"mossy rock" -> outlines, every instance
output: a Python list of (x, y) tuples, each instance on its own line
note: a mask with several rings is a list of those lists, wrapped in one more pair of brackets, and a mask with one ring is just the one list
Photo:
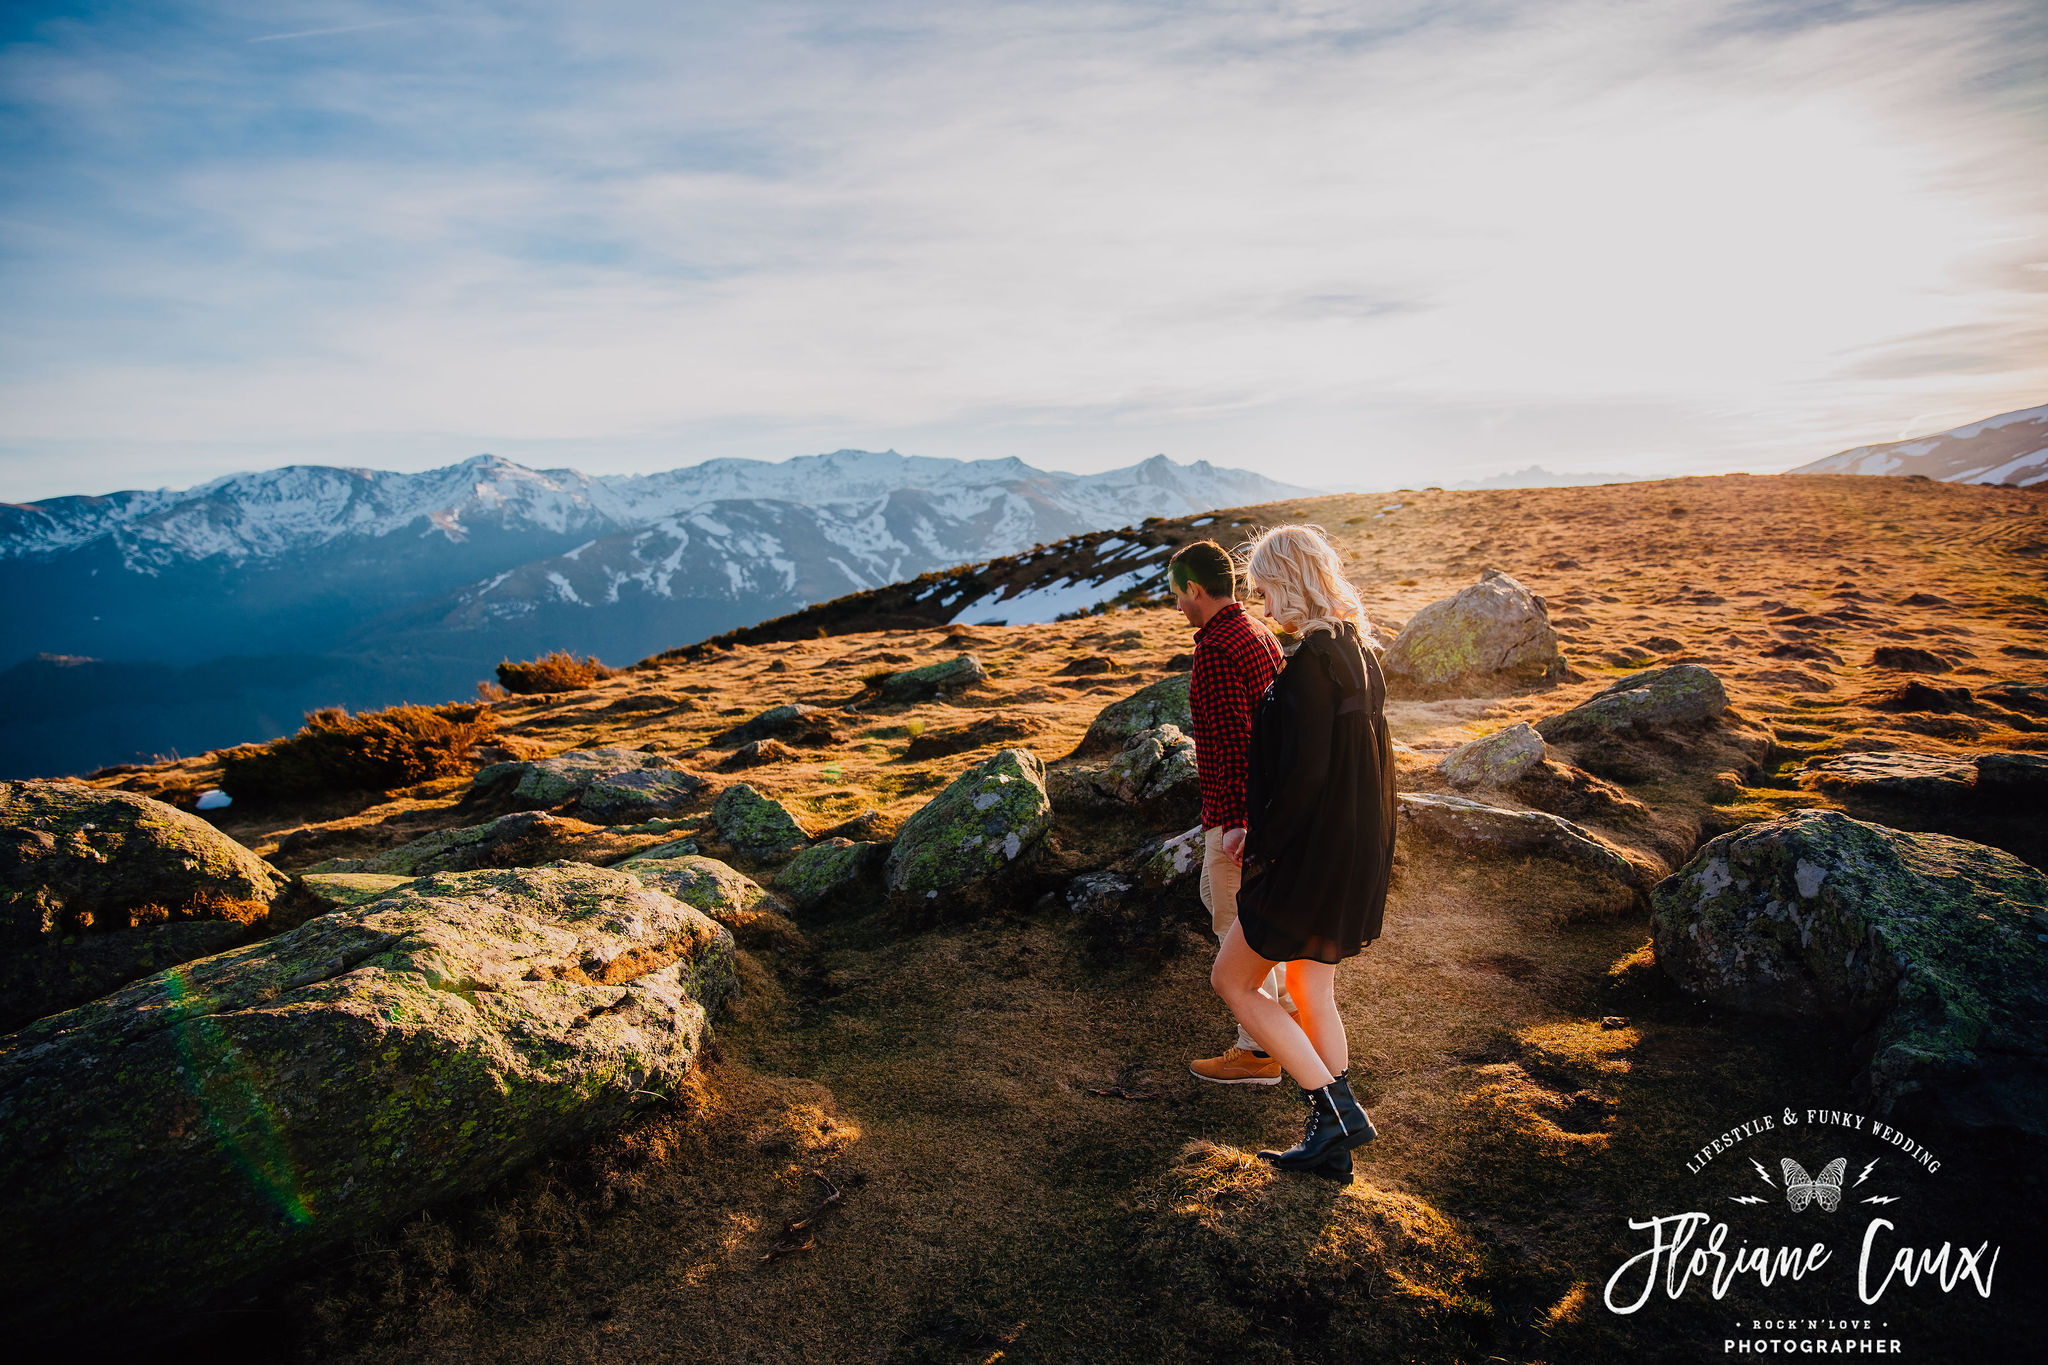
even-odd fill
[(881, 699), (892, 702), (906, 702), (930, 698), (945, 692), (958, 692), (987, 681), (989, 674), (974, 654), (961, 654), (952, 659), (882, 676), (873, 680), (870, 685)]
[(480, 769), (472, 783), (477, 790), (510, 787), (506, 797), (514, 803), (531, 808), (551, 808), (575, 801), (577, 814), (602, 822), (643, 820), (688, 806), (704, 785), (704, 778), (687, 770), (670, 756), (622, 748), (608, 747), (567, 752), (546, 759), (503, 762)]
[(1474, 740), (1455, 749), (1440, 762), (1439, 769), (1452, 785), (1460, 787), (1505, 787), (1525, 777), (1542, 763), (1545, 757), (1545, 745), (1542, 736), (1526, 722), (1518, 722), (1501, 730)]
[(1402, 696), (1484, 695), (1511, 684), (1536, 682), (1562, 675), (1564, 665), (1544, 601), (1506, 573), (1488, 569), (1479, 580), (1450, 597), (1427, 605), (1411, 617), (1386, 651), (1382, 661), (1390, 689)]
[(987, 908), (1002, 899), (1053, 821), (1042, 762), (1027, 750), (1005, 749), (963, 773), (902, 825), (888, 857), (884, 882), (891, 904), (920, 920)]
[(1556, 861), (1579, 872), (1586, 910), (1617, 912), (1641, 904), (1647, 888), (1664, 869), (1641, 855), (1630, 855), (1583, 826), (1551, 813), (1499, 807), (1452, 794), (1399, 793), (1397, 799), (1399, 826), (1398, 844), (1436, 850), (1440, 855), (1462, 861), (1486, 858), (1518, 861), (1532, 856)]
[(1142, 732), (1170, 725), (1189, 735), (1193, 729), (1189, 692), (1190, 674), (1176, 674), (1145, 687), (1104, 708), (1091, 723), (1075, 754), (1080, 755), (1095, 753), (1119, 753), (1136, 736)]
[(889, 843), (833, 838), (821, 841), (795, 855), (774, 877), (774, 889), (800, 911), (858, 902), (881, 888), (880, 873), (890, 848)]
[(752, 743), (772, 739), (799, 745), (823, 745), (835, 742), (838, 737), (832, 725), (833, 713), (817, 706), (795, 703), (771, 707), (748, 720), (713, 737), (708, 743), (715, 747), (740, 748)]
[(803, 936), (787, 918), (787, 906), (746, 875), (715, 858), (697, 855), (659, 857), (640, 855), (626, 860), (616, 866), (644, 884), (695, 908), (733, 932), (741, 946), (786, 948), (800, 945)]
[(1708, 842), (1690, 862), (1652, 890), (1653, 938), (1658, 964), (1682, 988), (1728, 1008), (1782, 1017), (1828, 1019), (1862, 1036), (1858, 1051), (1870, 1057), (1857, 1082), (1883, 1114), (1904, 1100), (1964, 1125), (2013, 1127), (2048, 1136), (2048, 877), (2001, 850), (1942, 835), (1905, 832), (1852, 819), (1838, 812), (1807, 810), (1733, 830)]
[(1800, 773), (1801, 784), (1839, 798), (1867, 798), (1889, 803), (1951, 807), (1975, 798), (1980, 769), (1966, 756), (1895, 750), (1876, 750), (1809, 758)]
[(225, 948), (259, 933), (288, 879), (249, 850), (195, 816), (147, 797), (65, 781), (0, 782), (0, 1031), (75, 1005), (153, 971)]
[(1100, 953), (1122, 960), (1165, 957), (1175, 951), (1183, 941), (1182, 927), (1204, 929), (1209, 921), (1200, 901), (1199, 886), (1204, 850), (1203, 839), (1198, 835), (1154, 838), (1110, 868), (1076, 877), (1064, 891), (1064, 903)]
[(145, 1317), (219, 1301), (307, 1255), (378, 1231), (426, 1206), (486, 1187), (541, 1154), (606, 1130), (675, 1087), (698, 1056), (709, 1015), (733, 983), (733, 938), (704, 915), (618, 871), (563, 862), (541, 869), (434, 874), (362, 908), (324, 915), (270, 939), (182, 965), (0, 1040), (0, 1268), (11, 1288), (10, 1326), (45, 1331), (120, 1311)]
[(1534, 728), (1545, 739), (1553, 742), (1604, 738), (1648, 730), (1698, 726), (1714, 720), (1728, 710), (1728, 697), (1718, 677), (1707, 666), (1691, 663), (1683, 663), (1647, 670), (1621, 679), (1571, 709), (1538, 722)]
[(774, 859), (806, 843), (810, 836), (782, 803), (764, 796), (750, 784), (743, 783), (729, 787), (718, 796), (713, 809), (713, 817), (721, 838), (735, 850), (746, 857), (758, 860)]
[(299, 881), (305, 890), (332, 910), (347, 909), (370, 903), (414, 879), (408, 875), (389, 873), (337, 872), (320, 873), (309, 872), (300, 876)]
[(1060, 809), (1123, 808), (1132, 809), (1159, 828), (1178, 832), (1200, 819), (1201, 799), (1194, 741), (1177, 726), (1166, 724), (1134, 733), (1115, 757), (1101, 766), (1079, 765), (1055, 771), (1049, 778), (1053, 798)]

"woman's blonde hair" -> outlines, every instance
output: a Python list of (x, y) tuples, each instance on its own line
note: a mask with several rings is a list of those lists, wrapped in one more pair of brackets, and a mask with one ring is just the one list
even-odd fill
[(1289, 524), (1270, 528), (1253, 540), (1245, 552), (1245, 578), (1250, 587), (1263, 593), (1277, 626), (1300, 637), (1319, 629), (1338, 635), (1341, 622), (1352, 621), (1362, 641), (1373, 638), (1358, 592), (1343, 574), (1340, 554), (1318, 526)]

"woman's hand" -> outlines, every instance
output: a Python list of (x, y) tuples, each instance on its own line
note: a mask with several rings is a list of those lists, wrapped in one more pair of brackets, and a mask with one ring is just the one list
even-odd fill
[(1246, 840), (1246, 830), (1240, 826), (1225, 831), (1221, 837), (1220, 846), (1233, 862), (1242, 865), (1244, 844)]

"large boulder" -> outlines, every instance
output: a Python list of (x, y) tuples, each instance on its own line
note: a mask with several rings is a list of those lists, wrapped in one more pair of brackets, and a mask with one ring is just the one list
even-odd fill
[(886, 702), (911, 702), (959, 692), (987, 681), (988, 673), (974, 654), (961, 654), (952, 659), (880, 676), (870, 681), (869, 686), (879, 699)]
[(1544, 601), (1506, 573), (1489, 569), (1475, 582), (1453, 596), (1425, 606), (1408, 621), (1384, 655), (1383, 666), (1391, 688), (1406, 696), (1437, 696), (1495, 691), (1503, 684), (1535, 682), (1562, 675), (1564, 665)]
[(434, 874), (361, 908), (320, 916), (293, 930), (149, 978), (0, 1040), (0, 1267), (8, 1280), (15, 1329), (74, 1329), (115, 1309), (140, 1315), (197, 1305), (282, 1270), (300, 1256), (377, 1231), (429, 1204), (478, 1190), (545, 1152), (604, 1130), (675, 1088), (698, 1055), (708, 1017), (733, 981), (733, 938), (703, 914), (614, 870), (564, 863), (534, 870)]
[(618, 869), (698, 910), (733, 932), (739, 943), (749, 947), (788, 947), (801, 938), (786, 918), (787, 906), (751, 879), (720, 860), (700, 855), (679, 854), (665, 857), (636, 856), (617, 865)]
[(802, 912), (859, 902), (880, 888), (880, 875), (890, 847), (889, 843), (834, 837), (823, 839), (801, 851), (778, 871), (773, 882), (776, 892)]
[(1605, 738), (1651, 730), (1698, 726), (1721, 716), (1728, 708), (1728, 697), (1717, 675), (1701, 664), (1681, 663), (1647, 670), (1624, 677), (1571, 709), (1538, 722), (1534, 728), (1543, 738), (1552, 742)]
[(572, 831), (591, 832), (591, 826), (558, 818), (545, 811), (521, 811), (482, 824), (436, 830), (400, 846), (357, 859), (328, 859), (307, 870), (324, 874), (359, 873), (418, 876), (433, 872), (529, 866), (561, 858), (563, 837)]
[(567, 752), (547, 759), (513, 761), (489, 765), (477, 772), (472, 782), (476, 790), (503, 789), (511, 803), (531, 808), (553, 808), (574, 800), (577, 814), (602, 822), (627, 822), (673, 812), (689, 804), (704, 785), (704, 778), (686, 770), (674, 757), (630, 749), (611, 747)]
[(1049, 778), (1055, 803), (1062, 808), (1126, 807), (1163, 828), (1183, 829), (1200, 818), (1201, 799), (1193, 740), (1178, 727), (1168, 724), (1134, 733), (1115, 757), (1101, 766), (1081, 765), (1055, 771)]
[(885, 868), (885, 886), (892, 906), (916, 919), (934, 918), (985, 908), (999, 901), (1029, 861), (1024, 855), (1033, 852), (1053, 820), (1042, 762), (1027, 750), (1005, 749), (963, 773), (902, 824)]
[(1544, 739), (1526, 721), (1518, 723), (1460, 746), (1440, 761), (1439, 770), (1452, 785), (1463, 788), (1479, 786), (1503, 787), (1520, 780), (1543, 763), (1545, 756)]
[(101, 995), (127, 981), (243, 942), (259, 927), (288, 880), (256, 855), (201, 819), (148, 797), (66, 781), (0, 782), (0, 1032)]
[(1067, 907), (1098, 948), (1120, 959), (1166, 955), (1182, 940), (1176, 927), (1203, 923), (1198, 887), (1203, 859), (1203, 840), (1198, 833), (1152, 839), (1112, 867), (1076, 877), (1063, 892)]
[(748, 720), (713, 737), (709, 742), (712, 747), (739, 748), (760, 741), (772, 739), (790, 744), (820, 746), (835, 743), (838, 737), (832, 724), (835, 713), (813, 705), (795, 703), (771, 707)]
[(742, 783), (726, 788), (714, 804), (713, 817), (721, 837), (736, 851), (748, 858), (763, 860), (773, 859), (803, 845), (810, 837), (790, 812), (778, 801), (766, 797), (749, 784)]
[(1911, 803), (1951, 803), (1974, 796), (1979, 770), (1967, 757), (1896, 750), (1882, 750), (1809, 758), (1800, 775), (1803, 784), (1832, 796), (1872, 798), (1884, 801)]
[(1593, 909), (1616, 912), (1641, 903), (1646, 889), (1662, 869), (1640, 855), (1626, 852), (1572, 821), (1550, 813), (1499, 807), (1451, 794), (1400, 793), (1397, 798), (1399, 825), (1396, 844), (1424, 848), (1458, 860), (1541, 858), (1559, 862), (1581, 874), (1581, 886)]
[(1170, 725), (1185, 733), (1193, 733), (1192, 715), (1189, 697), (1190, 675), (1182, 673), (1155, 682), (1104, 708), (1091, 723), (1075, 754), (1116, 753), (1142, 732)]
[(1867, 1058), (1857, 1083), (1886, 1115), (1909, 1096), (1958, 1124), (2010, 1126), (2048, 1136), (2048, 877), (2000, 850), (1943, 835), (1905, 832), (1852, 819), (1838, 812), (1806, 810), (1722, 834), (1652, 892), (1654, 950), (1659, 964), (1682, 988), (1729, 1008), (1773, 1016), (1830, 1020), (1861, 1036), (1856, 1055)]

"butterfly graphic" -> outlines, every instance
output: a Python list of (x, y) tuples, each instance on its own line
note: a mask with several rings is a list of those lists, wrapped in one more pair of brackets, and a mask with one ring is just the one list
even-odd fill
[(1815, 1176), (1810, 1176), (1799, 1163), (1790, 1158), (1782, 1158), (1781, 1163), (1788, 1202), (1793, 1212), (1802, 1212), (1810, 1201), (1815, 1201), (1826, 1211), (1832, 1213), (1839, 1207), (1842, 1195), (1841, 1189), (1846, 1167), (1846, 1158), (1837, 1158), (1830, 1162)]

